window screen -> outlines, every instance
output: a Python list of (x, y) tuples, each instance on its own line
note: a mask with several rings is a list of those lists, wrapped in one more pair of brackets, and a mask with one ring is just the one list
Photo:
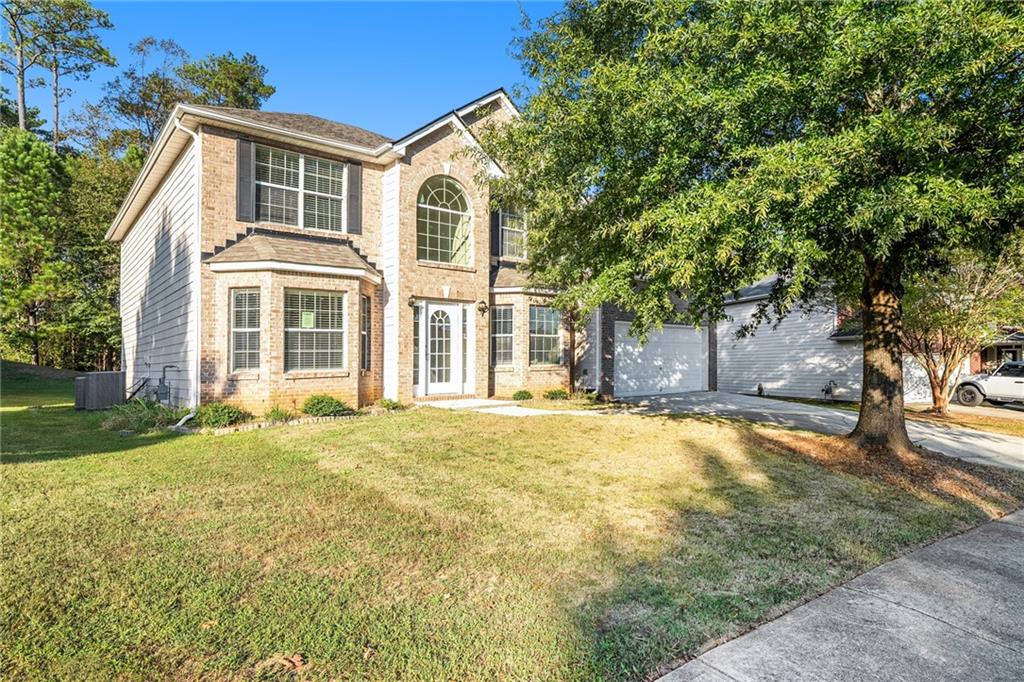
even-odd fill
[(526, 258), (526, 222), (524, 217), (518, 214), (502, 210), (499, 215), (499, 221), (501, 253), (501, 257)]
[(493, 366), (511, 365), (513, 361), (513, 307), (509, 305), (496, 306), (491, 309), (491, 357)]
[(301, 290), (285, 290), (285, 371), (299, 370), (339, 369), (344, 367), (344, 294)]
[(257, 219), (261, 221), (310, 228), (338, 231), (344, 230), (343, 213), (345, 165), (341, 163), (299, 154), (257, 144), (255, 166)]
[(561, 364), (561, 353), (560, 334), (561, 320), (560, 311), (554, 308), (543, 306), (530, 306), (530, 325), (529, 354), (530, 364), (549, 365)]
[(258, 289), (233, 289), (231, 293), (231, 371), (260, 369), (260, 294)]

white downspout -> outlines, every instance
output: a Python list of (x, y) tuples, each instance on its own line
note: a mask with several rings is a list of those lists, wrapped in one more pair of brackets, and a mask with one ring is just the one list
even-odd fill
[(200, 313), (201, 299), (201, 231), (200, 227), (202, 188), (202, 140), (200, 135), (181, 124), (180, 118), (175, 118), (174, 123), (175, 128), (188, 134), (193, 139), (195, 172), (194, 236), (196, 252), (192, 262), (193, 271), (192, 276), (192, 313), (195, 319), (195, 337), (193, 341), (193, 355), (192, 359), (193, 385), (192, 407), (190, 411), (176, 426), (181, 426), (195, 415), (200, 403), (201, 333), (201, 323), (202, 317)]

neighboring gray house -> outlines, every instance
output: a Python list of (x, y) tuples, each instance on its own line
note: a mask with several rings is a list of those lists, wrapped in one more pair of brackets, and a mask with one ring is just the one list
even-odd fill
[[(840, 400), (858, 400), (862, 381), (862, 344), (860, 334), (841, 331), (836, 307), (804, 313), (796, 309), (776, 325), (770, 322), (761, 325), (752, 336), (736, 337), (741, 326), (750, 321), (759, 303), (769, 296), (773, 277), (745, 288), (725, 306), (728, 320), (700, 329), (683, 325), (665, 325), (661, 331), (653, 331), (643, 347), (629, 334), (630, 316), (607, 304), (594, 314), (581, 334), (578, 384), (613, 398), (709, 389), (729, 392), (755, 394), (760, 390), (768, 396), (823, 398), (823, 390), (831, 381), (833, 398)], [(931, 402), (930, 389), (923, 368), (908, 355), (904, 363), (905, 396), (906, 402)]]
[[(841, 400), (856, 400), (860, 397), (863, 367), (863, 347), (859, 331), (848, 332), (841, 329), (839, 311), (835, 306), (806, 313), (795, 309), (778, 324), (764, 323), (750, 336), (737, 338), (736, 334), (742, 325), (750, 321), (759, 303), (769, 296), (774, 278), (767, 278), (756, 284), (741, 290), (736, 298), (727, 304), (726, 311), (730, 319), (717, 324), (717, 387), (722, 391), (755, 394), (760, 386), (765, 394), (789, 397), (822, 398), (825, 386), (831, 381), (836, 383), (832, 389), (834, 398)], [(931, 402), (931, 395), (926, 373), (910, 355), (904, 357), (904, 393), (906, 402)]]

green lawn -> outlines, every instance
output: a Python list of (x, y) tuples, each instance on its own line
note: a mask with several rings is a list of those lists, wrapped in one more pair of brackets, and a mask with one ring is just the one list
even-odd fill
[[(932, 538), (962, 530), (1021, 504), (1024, 476), (929, 460), (920, 481), (834, 471), (805, 456), (782, 450), (771, 430), (722, 422), (630, 415), (511, 418), (427, 408), (342, 422), (271, 429), (219, 437), (152, 435), (123, 438), (96, 428), (103, 415), (76, 414), (69, 406), (69, 383), (5, 378), (3, 388), (0, 589), (0, 666), (6, 679), (413, 679), (645, 679), (692, 654), (708, 640), (730, 635)], [(281, 675), (263, 662), (297, 653), (307, 662), (297, 671)], [(806, 435), (818, 447), (830, 441)]]

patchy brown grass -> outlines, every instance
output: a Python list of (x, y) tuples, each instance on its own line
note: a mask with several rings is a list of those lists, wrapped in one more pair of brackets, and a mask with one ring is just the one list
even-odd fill
[(357, 419), (220, 436), (151, 434), (125, 438), (97, 427), (104, 416), (70, 409), (70, 382), (4, 379), (1, 466), (7, 493), (0, 496), (0, 628), (5, 633), (0, 662), (6, 680), (269, 680), (651, 680), (709, 645), (738, 634), (919, 545), (963, 531), (1017, 506), (1024, 495), (1024, 473), (996, 471), (922, 455), (883, 464), (846, 449), (842, 441), (707, 417), (556, 414), (523, 419), (426, 408)]
[[(1008, 412), (1006, 417), (997, 416), (980, 412), (965, 412), (963, 408), (951, 411), (946, 415), (939, 415), (931, 411), (931, 405), (906, 405), (905, 415), (908, 420), (925, 421), (957, 428), (965, 428), (1020, 437), (1024, 438), (1024, 419), (1017, 418)], [(772, 396), (767, 396), (771, 399), (855, 412), (859, 412), (859, 401), (840, 401), (830, 402), (818, 399)], [(988, 406), (987, 410), (997, 409)]]
[(962, 461), (922, 448), (898, 454), (858, 447), (844, 437), (762, 428), (750, 430), (755, 444), (778, 454), (787, 454), (813, 461), (835, 471), (875, 480), (925, 499), (966, 502), (975, 506), (992, 516), (1001, 516), (1024, 506), (1024, 487), (1019, 476), (1007, 470)]
[(1024, 438), (1024, 419), (1006, 418), (983, 414), (966, 414), (960, 411), (952, 412), (946, 415), (939, 415), (926, 409), (910, 407), (905, 415), (910, 419), (946, 425), (951, 427), (966, 428)]

